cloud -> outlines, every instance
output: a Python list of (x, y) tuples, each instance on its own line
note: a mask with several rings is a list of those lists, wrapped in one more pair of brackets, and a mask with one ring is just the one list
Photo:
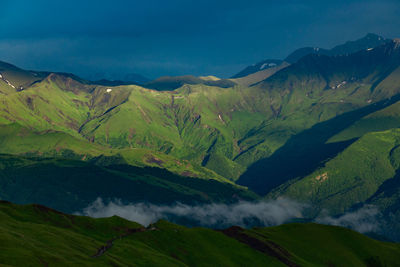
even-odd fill
[(320, 216), (315, 220), (317, 223), (333, 225), (340, 226), (352, 229), (361, 233), (376, 232), (380, 232), (382, 223), (381, 220), (381, 214), (379, 210), (376, 206), (371, 205), (367, 205), (357, 210), (352, 212), (348, 212), (338, 217), (324, 216)]
[[(280, 198), (273, 200), (254, 202), (242, 201), (231, 204), (217, 204), (217, 203), (197, 205), (190, 205), (179, 203), (172, 205), (158, 205), (147, 203), (123, 204), (120, 200), (116, 200), (106, 203), (100, 198), (98, 198), (81, 212), (77, 215), (84, 215), (97, 218), (104, 217), (109, 217), (116, 215), (129, 220), (134, 221), (146, 226), (161, 219), (165, 219), (175, 223), (215, 228), (226, 228), (234, 225), (243, 227), (264, 226), (273, 226), (278, 225), (292, 221), (296, 219), (310, 219), (303, 216), (312, 206), (285, 198)], [(323, 212), (313, 220), (317, 223), (331, 225), (346, 227), (361, 233), (382, 233), (385, 223), (381, 213), (377, 207), (372, 205), (366, 205), (357, 210), (353, 211), (335, 217), (326, 215), (326, 211)]]
[(180, 221), (184, 220), (191, 223), (191, 224), (217, 228), (223, 228), (235, 225), (244, 227), (253, 225), (268, 226), (278, 225), (295, 218), (303, 218), (302, 212), (306, 205), (288, 199), (280, 198), (275, 200), (256, 202), (249, 202), (243, 201), (232, 204), (208, 204), (191, 206), (179, 203), (170, 206), (164, 205), (157, 205), (145, 203), (140, 203), (124, 205), (119, 201), (112, 201), (106, 204), (99, 198), (81, 212), (81, 214), (93, 217), (109, 217), (115, 215), (137, 222), (143, 225), (148, 225), (160, 219), (167, 219), (173, 221)]

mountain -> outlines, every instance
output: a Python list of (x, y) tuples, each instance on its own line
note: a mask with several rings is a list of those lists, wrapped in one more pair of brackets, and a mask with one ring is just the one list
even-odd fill
[(285, 58), (285, 62), (286, 61), (290, 63), (294, 63), (305, 56), (312, 54), (323, 55), (329, 55), (330, 53), (331, 52), (327, 49), (325, 49), (317, 47), (303, 47), (305, 48), (300, 48), (294, 51)]
[[(271, 59), (264, 60), (255, 64), (249, 66), (233, 76), (231, 79), (236, 79), (241, 78), (264, 71), (270, 68), (285, 67), (296, 62), (303, 57), (311, 54), (333, 56), (346, 55), (354, 53), (363, 50), (371, 49), (389, 42), (390, 44), (391, 40), (378, 35), (372, 33), (368, 33), (367, 35), (362, 38), (358, 39), (354, 41), (349, 41), (343, 44), (335, 46), (331, 49), (326, 49), (318, 47), (308, 47), (300, 48), (294, 51), (290, 54), (283, 60)], [(250, 83), (245, 83), (246, 85), (250, 85)]]
[(274, 67), (264, 68), (263, 70), (257, 71), (246, 76), (238, 78), (230, 79), (230, 80), (239, 85), (244, 86), (251, 86), (264, 80), (268, 78), (273, 75), (280, 70), (290, 65), (286, 62), (282, 62), (282, 63)]
[(150, 81), (150, 79), (142, 75), (136, 73), (118, 74), (120, 73), (115, 74), (97, 73), (92, 73), (94, 74), (87, 75), (87, 77), (86, 78), (96, 84), (107, 85), (112, 86), (123, 85), (134, 84), (141, 85), (139, 84), (144, 84)]
[[(309, 55), (277, 73), (258, 85), (271, 95), (278, 99), (275, 103), (271, 102), (271, 109), (275, 111), (276, 119), (288, 123), (292, 119), (296, 124), (309, 123), (313, 116), (317, 116), (320, 122), (312, 127), (293, 136), (271, 156), (252, 165), (241, 177), (238, 183), (247, 186), (261, 194), (267, 193), (275, 187), (298, 176), (305, 175), (309, 169), (316, 168), (320, 163), (339, 152), (345, 147), (350, 144), (352, 139), (325, 145), (327, 140), (361, 118), (395, 103), (399, 100), (399, 81), (400, 51), (397, 40), (373, 49), (361, 51), (350, 55), (331, 57), (323, 55)], [(291, 169), (280, 169), (284, 161), (291, 165)], [(300, 113), (298, 110), (299, 104), (304, 111)], [(266, 174), (265, 170), (270, 170)]]
[(303, 57), (310, 54), (325, 55), (332, 56), (336, 56), (350, 54), (363, 50), (374, 48), (383, 44), (391, 42), (391, 40), (378, 35), (369, 32), (366, 36), (357, 40), (353, 41), (349, 41), (343, 44), (336, 46), (331, 49), (325, 49), (317, 47), (306, 47), (298, 49), (293, 52), (286, 57), (284, 61), (291, 63), (295, 63), (296, 62)]
[(283, 60), (269, 59), (267, 59), (247, 67), (238, 73), (231, 77), (233, 79), (241, 78), (260, 71), (266, 70), (270, 68), (274, 68), (280, 65), (284, 62)]
[(38, 72), (34, 72), (23, 70), (11, 64), (4, 62), (0, 61), (0, 92), (4, 94), (10, 93), (15, 91), (22, 90), (26, 87), (28, 87), (36, 82), (41, 80), (44, 76)]
[(232, 184), (203, 179), (183, 177), (162, 169), (154, 167), (136, 167), (128, 164), (118, 157), (98, 157), (86, 162), (76, 159), (65, 160), (68, 154), (64, 154), (64, 158), (46, 158), (0, 155), (0, 183), (1, 187), (0, 194), (0, 199), (6, 199), (18, 203), (41, 203), (55, 209), (70, 213), (83, 210), (98, 198), (114, 200), (119, 199), (127, 203), (146, 202), (158, 204), (171, 204), (179, 202), (188, 204), (218, 202), (230, 202), (240, 200), (255, 200), (257, 196), (246, 190)]
[(144, 87), (152, 89), (159, 91), (172, 91), (181, 87), (186, 84), (191, 85), (202, 84), (210, 86), (214, 86), (224, 88), (234, 87), (235, 83), (229, 80), (221, 79), (214, 79), (217, 77), (210, 78), (210, 76), (204, 77), (197, 77), (190, 75), (184, 76), (167, 76), (161, 77), (149, 82), (143, 84)]
[[(397, 216), (395, 211), (398, 204), (396, 181), (397, 163), (388, 160), (396, 150), (399, 122), (397, 110), (400, 97), (400, 42), (396, 39), (376, 47), (338, 56), (311, 54), (288, 66), (271, 68), (231, 81), (231, 86), (214, 85), (225, 81), (212, 76), (204, 77), (167, 78), (165, 87), (153, 90), (137, 85), (106, 86), (92, 83), (69, 74), (26, 71), (8, 64), (3, 65), (2, 77), (12, 83), (25, 85), (20, 91), (4, 82), (0, 102), (0, 151), (4, 164), (0, 172), (0, 198), (22, 203), (34, 202), (69, 212), (80, 210), (99, 196), (108, 199), (120, 199), (125, 202), (171, 203), (175, 200), (186, 203), (227, 203), (264, 198), (288, 197), (315, 205), (315, 214), (308, 214), (312, 218), (325, 209), (331, 215), (339, 215), (364, 204), (375, 204), (388, 216)], [(356, 167), (345, 165), (353, 158), (357, 158)], [(332, 175), (334, 169), (347, 175)], [(59, 180), (53, 173), (62, 173)]]
[(324, 265), (373, 266), (396, 266), (399, 260), (400, 248), (398, 244), (378, 241), (344, 228), (309, 223), (305, 224), (295, 223), (276, 227), (245, 229), (234, 227), (223, 230), (216, 230), (201, 228), (188, 228), (161, 220), (146, 227), (116, 216), (96, 219), (88, 217), (64, 214), (40, 205), (28, 205), (22, 206), (0, 201), (0, 227), (2, 231), (0, 238), (0, 261), (7, 266), (19, 266), (28, 263), (33, 266), (53, 265), (120, 266), (160, 266), (205, 265), (238, 266), (250, 265), (255, 266), (320, 266)]

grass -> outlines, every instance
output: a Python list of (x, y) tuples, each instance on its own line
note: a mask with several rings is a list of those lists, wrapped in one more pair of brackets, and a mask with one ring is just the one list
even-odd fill
[[(203, 84), (186, 84), (173, 91), (158, 91), (132, 85), (110, 86), (92, 85), (68, 75), (51, 74), (19, 92), (8, 91), (0, 95), (0, 135), (2, 139), (0, 152), (8, 154), (88, 161), (108, 170), (108, 166), (117, 164), (143, 167), (148, 166), (167, 169), (181, 178), (188, 177), (200, 178), (213, 184), (215, 180), (240, 190), (234, 183), (241, 184), (264, 195), (277, 187), (290, 181), (290, 192), (301, 185), (302, 192), (289, 194), (300, 198), (306, 196), (342, 211), (372, 195), (382, 183), (394, 175), (395, 168), (390, 169), (385, 158), (377, 160), (363, 158), (366, 154), (356, 156), (356, 163), (368, 162), (384, 168), (380, 174), (373, 167), (353, 170), (344, 163), (333, 163), (357, 145), (349, 146), (358, 138), (372, 131), (389, 129), (398, 125), (396, 105), (392, 105), (398, 99), (400, 70), (398, 64), (398, 52), (391, 42), (381, 47), (345, 56), (330, 57), (319, 55), (308, 56), (253, 86), (236, 85), (228, 88)], [(348, 173), (346, 177), (353, 182), (346, 184), (339, 178), (329, 187), (320, 187), (307, 182), (309, 175), (319, 176), (325, 163)], [(174, 182), (167, 181), (163, 183), (161, 176), (151, 180), (151, 186), (165, 188), (181, 193)], [(387, 151), (374, 150), (375, 142), (369, 143), (362, 143), (378, 157), (385, 157)], [(199, 190), (186, 186), (182, 190), (194, 195), (202, 194), (210, 188)], [(305, 177), (304, 181), (293, 184), (293, 179)], [(340, 193), (324, 203), (331, 193)], [(340, 195), (347, 200), (339, 205), (334, 204), (341, 201)], [(22, 71), (8, 66), (10, 71)]]
[(347, 148), (335, 157), (329, 160), (322, 166), (304, 178), (292, 181), (276, 190), (270, 195), (285, 195), (292, 198), (310, 202), (322, 208), (326, 208), (333, 213), (341, 213), (347, 210), (354, 205), (362, 203), (369, 199), (379, 188), (386, 181), (394, 177), (399, 166), (397, 154), (398, 146), (400, 139), (400, 129), (394, 129), (382, 132), (368, 133)]
[(265, 228), (259, 228), (247, 230), (246, 233), (258, 239), (274, 242), (284, 248), (292, 254), (293, 261), (297, 262), (301, 266), (397, 266), (399, 244), (381, 242), (344, 228), (310, 223), (305, 224), (288, 224), (275, 227)]
[[(0, 202), (0, 264), (18, 266), (28, 263), (32, 266), (50, 265), (65, 266), (77, 265), (82, 266), (196, 266), (286, 266), (276, 254), (261, 248), (268, 247), (284, 253), (286, 259), (301, 266), (326, 266), (327, 264), (343, 266), (396, 266), (399, 259), (400, 245), (377, 241), (344, 228), (312, 224), (291, 224), (267, 228), (239, 229), (234, 236), (223, 232), (202, 228), (189, 228), (164, 221), (157, 222), (146, 230), (140, 225), (115, 216), (109, 218), (95, 219), (87, 217), (68, 215), (37, 205), (17, 205), (5, 202)], [(99, 257), (93, 258), (99, 248), (107, 243), (110, 239), (115, 239), (111, 248)], [(143, 231), (134, 232), (136, 228)]]
[(66, 212), (74, 212), (79, 211), (86, 207), (99, 197), (106, 201), (119, 199), (126, 203), (146, 202), (171, 204), (176, 202), (189, 203), (232, 202), (238, 199), (251, 200), (258, 198), (258, 196), (242, 187), (229, 183), (224, 183), (213, 180), (183, 177), (159, 168), (149, 167), (136, 167), (119, 163), (118, 159), (107, 158), (102, 160), (109, 160), (108, 164), (99, 165), (88, 162), (84, 162), (77, 160), (71, 160), (48, 158), (35, 158), (0, 155), (0, 198), (18, 203), (38, 203)]

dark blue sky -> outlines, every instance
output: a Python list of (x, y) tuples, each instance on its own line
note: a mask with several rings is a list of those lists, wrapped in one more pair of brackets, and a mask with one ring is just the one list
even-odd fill
[(180, 75), (184, 74), (230, 76), (248, 65), (267, 58), (283, 58), (294, 49), (305, 46), (318, 46), (328, 48), (345, 41), (360, 38), (370, 31), (391, 38), (400, 36), (400, 0), (295, 1), (268, 1), (204, 0), (200, 1), (180, 0), (165, 0), (125, 1), (121, 0), (101, 1), (13, 0), (0, 0), (0, 60), (11, 62), (23, 68), (71, 72), (85, 76), (93, 73), (139, 73), (152, 78), (163, 75)]

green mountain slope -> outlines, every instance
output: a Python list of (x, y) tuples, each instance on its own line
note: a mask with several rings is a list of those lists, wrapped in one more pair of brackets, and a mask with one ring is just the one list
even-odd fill
[[(136, 149), (143, 149), (163, 154), (179, 160), (188, 160), (191, 164), (205, 167), (231, 180), (236, 180), (250, 165), (259, 160), (270, 156), (292, 136), (318, 123), (332, 118), (338, 115), (391, 97), (398, 92), (397, 80), (398, 52), (396, 41), (370, 51), (363, 51), (349, 56), (331, 57), (312, 55), (280, 71), (255, 86), (237, 86), (230, 88), (212, 87), (201, 84), (195, 85), (186, 85), (175, 91), (159, 92), (132, 85), (109, 87), (84, 83), (67, 76), (51, 74), (42, 80), (19, 92), (12, 92), (0, 96), (2, 107), (0, 111), (0, 123), (5, 124), (15, 123), (37, 132), (52, 131), (63, 132), (81, 140), (117, 150)], [(31, 151), (27, 144), (25, 153)], [(205, 170), (202, 174), (195, 174), (204, 177)]]
[[(379, 110), (384, 109), (399, 100), (398, 97), (400, 77), (398, 71), (400, 55), (397, 41), (368, 51), (363, 51), (347, 56), (331, 57), (315, 55), (311, 55), (284, 69), (259, 84), (265, 90), (280, 99), (270, 107), (276, 112), (278, 118), (292, 127), (303, 123), (303, 132), (299, 129), (286, 144), (278, 149), (271, 156), (259, 161), (248, 168), (239, 180), (240, 184), (246, 185), (260, 193), (266, 193), (286, 180), (309, 174), (296, 171), (282, 175), (277, 165), (282, 159), (295, 169), (299, 167), (307, 172), (317, 167), (320, 163), (339, 152), (359, 136), (336, 140), (340, 142), (324, 144), (331, 138), (362, 118)], [(279, 92), (277, 88), (286, 88)], [(374, 67), (368, 62), (374, 62)], [(332, 147), (333, 151), (329, 152)]]
[[(71, 202), (60, 209), (69, 210), (94, 200), (83, 197), (85, 191), (74, 185), (83, 182), (86, 189), (94, 183), (95, 175), (85, 182), (83, 173), (92, 170), (103, 178), (97, 184), (101, 193), (111, 182), (104, 177), (113, 177), (121, 183), (132, 189), (135, 194), (129, 195), (123, 189), (120, 197), (127, 201), (152, 200), (157, 202), (177, 200), (188, 201), (232, 201), (234, 195), (251, 199), (258, 197), (234, 183), (245, 186), (263, 196), (279, 187), (279, 193), (302, 199), (307, 197), (296, 196), (285, 189), (294, 179), (307, 177), (323, 168), (325, 163), (335, 159), (360, 142), (365, 134), (375, 131), (388, 130), (398, 126), (397, 105), (400, 89), (400, 56), (399, 41), (395, 40), (372, 49), (341, 56), (309, 55), (252, 86), (237, 84), (231, 87), (205, 85), (204, 81), (215, 81), (213, 77), (197, 78), (204, 82), (198, 84), (186, 84), (172, 91), (157, 91), (134, 85), (106, 86), (92, 84), (70, 75), (50, 73), (20, 90), (4, 91), (0, 96), (0, 153), (11, 154), (17, 157), (35, 157), (33, 167), (10, 167), (2, 178), (9, 191), (3, 191), (4, 196), (20, 203), (30, 201), (46, 204), (50, 197), (40, 199), (40, 193), (18, 194), (17, 188), (27, 183), (39, 192), (42, 186), (47, 194), (53, 185), (61, 190)], [(339, 213), (370, 198), (384, 182), (394, 176), (394, 167), (389, 175), (369, 180), (358, 188), (363, 194), (350, 194), (354, 199), (343, 201), (339, 193), (331, 201), (344, 202), (336, 208)], [(71, 173), (78, 180), (62, 183), (45, 174), (46, 167), (53, 172)], [(327, 192), (352, 192), (352, 183), (340, 187), (328, 188)], [(328, 193), (322, 196), (306, 195), (327, 208), (331, 206), (324, 200)], [(149, 174), (147, 169), (136, 169), (148, 166), (168, 169)], [(146, 196), (137, 184), (156, 192)], [(34, 170), (41, 175), (33, 179), (29, 170)], [(24, 72), (10, 65), (3, 65), (9, 70)], [(113, 165), (123, 165), (124, 170), (115, 171)], [(66, 194), (77, 195), (76, 203)], [(367, 170), (369, 178), (374, 176), (373, 170)], [(104, 193), (105, 197), (118, 197), (118, 193), (109, 195)], [(15, 169), (15, 182), (9, 178)], [(116, 184), (112, 191), (117, 192), (120, 185)], [(217, 190), (227, 192), (218, 197)], [(386, 157), (385, 151), (376, 156)], [(40, 159), (45, 159), (42, 165), (38, 163)], [(145, 181), (145, 175), (153, 177)], [(8, 74), (4, 71), (5, 80)]]
[(352, 266), (395, 266), (399, 260), (400, 248), (398, 244), (377, 241), (343, 228), (313, 224), (290, 224), (276, 227), (245, 230), (236, 227), (221, 231), (201, 228), (188, 228), (162, 221), (145, 228), (138, 224), (116, 217), (97, 219), (63, 214), (39, 205), (18, 206), (10, 203), (0, 202), (0, 263), (10, 266), (18, 266), (27, 262), (34, 266), (49, 265), (68, 266), (72, 265), (89, 266), (107, 266), (111, 265), (126, 266), (199, 266), (211, 265), (236, 266), (250, 265), (255, 266), (318, 266), (329, 265)]
[(290, 196), (295, 199), (300, 199), (304, 201), (309, 201), (317, 207), (326, 208), (332, 212), (338, 214), (344, 212), (354, 205), (363, 203), (371, 197), (385, 181), (394, 177), (399, 166), (399, 159), (397, 155), (397, 149), (400, 139), (400, 132), (397, 128), (383, 132), (368, 133), (352, 144), (342, 152), (335, 157), (329, 160), (322, 166), (315, 171), (305, 177), (298, 180), (291, 181), (281, 187), (278, 191), (280, 195)]
[(244, 188), (232, 184), (219, 182), (215, 180), (209, 180), (179, 176), (160, 168), (140, 167), (134, 167), (126, 164), (117, 157), (105, 157), (95, 158), (90, 162), (85, 162), (74, 160), (43, 158), (29, 158), (1, 155), (0, 170), (0, 198), (18, 203), (38, 203), (67, 212), (75, 212), (83, 209), (99, 197), (108, 200), (120, 199), (128, 203), (138, 202), (167, 203), (181, 202), (187, 203), (233, 202), (240, 199), (253, 200), (258, 197)]

